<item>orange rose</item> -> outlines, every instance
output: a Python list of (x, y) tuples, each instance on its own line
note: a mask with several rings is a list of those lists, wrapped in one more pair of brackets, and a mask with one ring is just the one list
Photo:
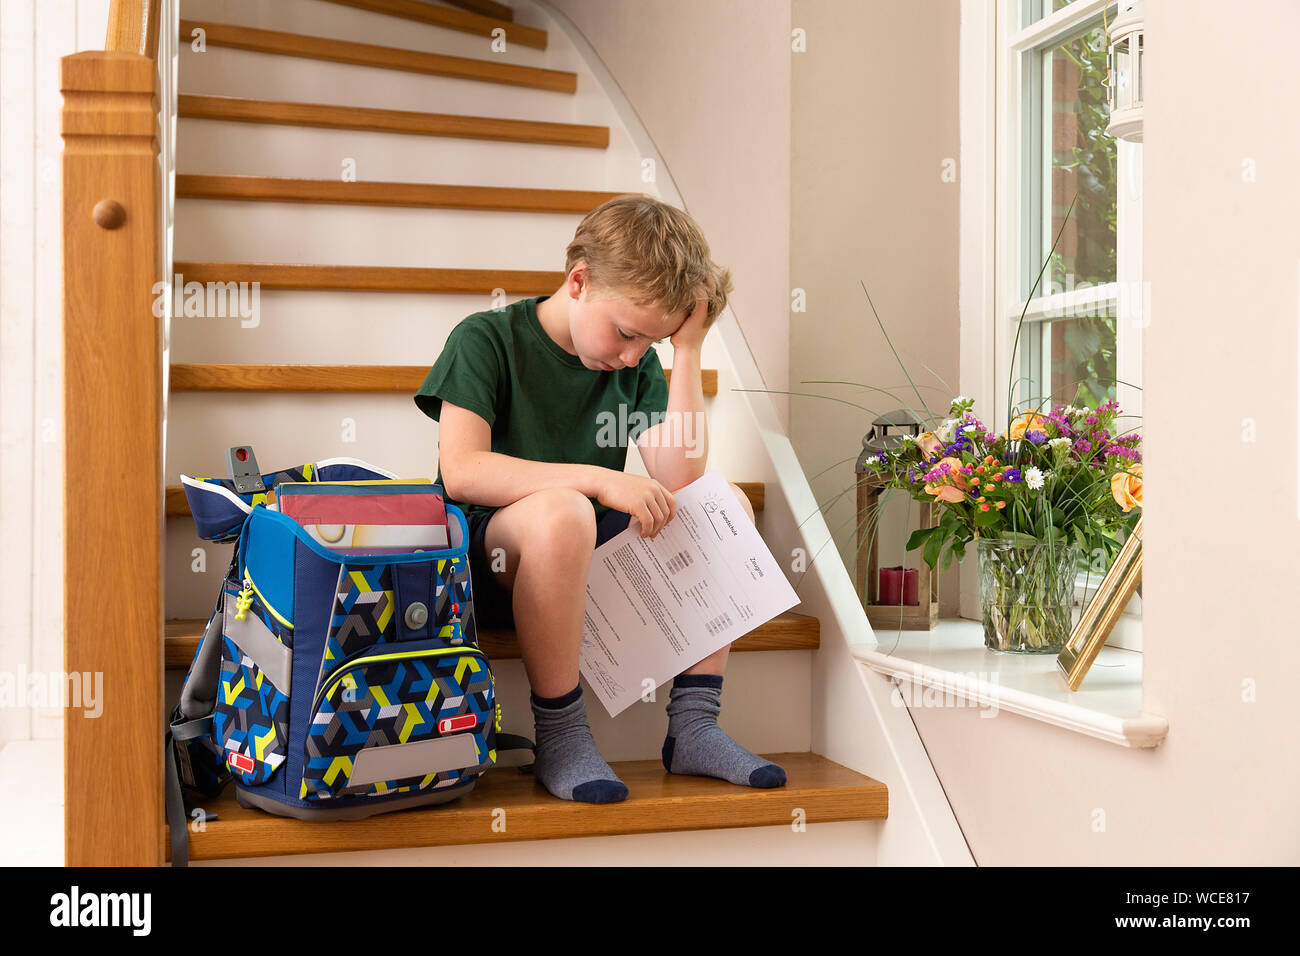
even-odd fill
[(937, 500), (958, 503), (968, 500), (966, 492), (970, 486), (966, 478), (960, 471), (962, 463), (958, 458), (948, 457), (941, 460), (935, 467), (947, 463), (951, 468), (950, 473), (935, 482), (927, 483), (924, 488), (925, 493), (935, 495)]
[(1020, 440), (1024, 438), (1026, 433), (1031, 431), (1046, 434), (1046, 425), (1049, 419), (1038, 413), (1030, 411), (1025, 413), (1009, 425), (1008, 437), (1011, 440)]
[(1111, 488), (1112, 496), (1125, 513), (1142, 506), (1142, 463), (1131, 466), (1131, 473), (1117, 472), (1111, 477)]
[(927, 431), (920, 436), (917, 440), (917, 444), (925, 458), (930, 458), (942, 447), (942, 443), (933, 432)]

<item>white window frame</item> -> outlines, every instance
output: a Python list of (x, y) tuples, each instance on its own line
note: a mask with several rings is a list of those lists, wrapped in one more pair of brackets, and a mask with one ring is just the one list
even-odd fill
[[(1108, 20), (1115, 16), (1115, 0), (1078, 0), (1022, 29), (1022, 0), (962, 0), (960, 55), (961, 196), (960, 291), (962, 393), (974, 398), (987, 426), (1004, 426), (1011, 355), (1023, 302), (1020, 281), (1026, 253), (1022, 241), (1030, 211), (1022, 200), (1026, 156), (1021, 134), (1024, 82), (1021, 54), (1075, 30), (1107, 10)], [(1117, 399), (1125, 415), (1142, 415), (1141, 384), (1142, 329), (1150, 311), (1141, 276), (1141, 145), (1120, 141), (1117, 145), (1116, 283), (1035, 299), (1027, 312), (1015, 363), (1019, 369), (1030, 321), (1099, 297), (1116, 307), (1116, 351)], [(1140, 599), (1136, 594), (1107, 644), (1140, 651)], [(960, 609), (963, 617), (980, 618), (977, 562), (963, 562)], [(1085, 577), (1081, 575), (1076, 596), (1085, 601)], [(1141, 419), (1127, 417), (1120, 424), (1133, 428)], [(1054, 237), (1048, 237), (1042, 249), (1044, 256)], [(1100, 579), (1093, 575), (1089, 586), (1095, 589)], [(1028, 282), (1043, 262), (1038, 260)]]

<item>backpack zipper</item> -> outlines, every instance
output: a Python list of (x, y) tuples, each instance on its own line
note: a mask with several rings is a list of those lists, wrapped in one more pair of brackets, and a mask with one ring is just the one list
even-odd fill
[(452, 647), (450, 648), (433, 648), (415, 651), (410, 651), (360, 657), (342, 665), (334, 672), (316, 695), (311, 711), (314, 716), (323, 701), (347, 673), (363, 663), (383, 660), (400, 659), (407, 659), (448, 654), (474, 654), (482, 659), (490, 671), (490, 663), (484, 652), (472, 647)]

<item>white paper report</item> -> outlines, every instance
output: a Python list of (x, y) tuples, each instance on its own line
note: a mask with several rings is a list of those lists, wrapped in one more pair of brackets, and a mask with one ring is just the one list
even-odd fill
[(654, 539), (640, 537), (640, 525), (634, 518), (629, 528), (595, 550), (589, 576), (580, 669), (612, 717), (640, 699), (650, 686), (657, 687), (800, 601), (720, 471), (714, 470), (674, 494), (677, 514)]

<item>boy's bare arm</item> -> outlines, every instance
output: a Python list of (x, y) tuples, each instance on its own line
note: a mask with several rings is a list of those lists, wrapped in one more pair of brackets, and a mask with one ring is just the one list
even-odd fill
[(700, 478), (707, 471), (708, 451), (707, 419), (704, 410), (701, 374), (702, 343), (706, 333), (707, 297), (701, 296), (694, 311), (671, 338), (674, 355), (665, 422), (644, 431), (637, 442), (647, 473), (674, 492)]
[(537, 462), (492, 452), (490, 425), (477, 414), (444, 401), (440, 417), (439, 436), (439, 458), (445, 492), (451, 499), (496, 507), (508, 505), (532, 493), (551, 488), (572, 488), (593, 499), (599, 495), (604, 468), (594, 465)]
[(611, 508), (630, 514), (639, 521), (643, 536), (654, 536), (675, 516), (675, 506), (671, 494), (655, 479), (593, 465), (538, 462), (490, 452), (490, 427), (479, 415), (444, 401), (440, 418), (439, 451), (444, 490), (454, 500), (502, 508), (534, 493), (553, 488), (570, 488)]

